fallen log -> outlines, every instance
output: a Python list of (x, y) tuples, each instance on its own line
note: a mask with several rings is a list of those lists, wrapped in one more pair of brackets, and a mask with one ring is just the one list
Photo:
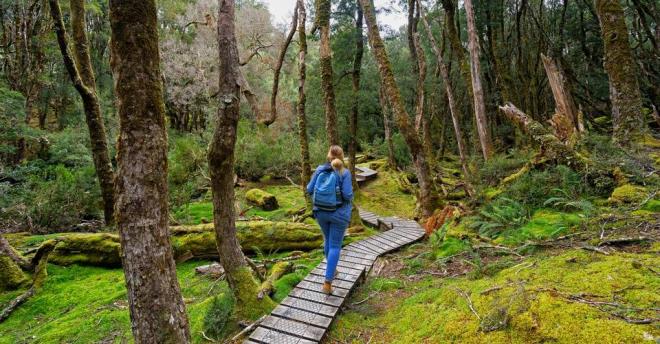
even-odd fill
[[(319, 248), (322, 242), (322, 234), (317, 227), (302, 223), (259, 221), (242, 221), (237, 223), (237, 235), (244, 252), (248, 253), (302, 250), (309, 250)], [(50, 262), (57, 265), (68, 265), (75, 264), (108, 267), (121, 267), (120, 245), (118, 235), (113, 233), (73, 233), (59, 235), (60, 242), (51, 254)], [(212, 223), (203, 225), (171, 227), (170, 232), (170, 238), (176, 262), (181, 262), (192, 259), (218, 259), (218, 254), (215, 239), (215, 234)]]
[(282, 262), (275, 263), (271, 269), (271, 273), (268, 277), (262, 284), (257, 295), (258, 299), (262, 299), (266, 296), (270, 296), (274, 289), (274, 283), (284, 275), (292, 270), (293, 264), (290, 262), (284, 261)]

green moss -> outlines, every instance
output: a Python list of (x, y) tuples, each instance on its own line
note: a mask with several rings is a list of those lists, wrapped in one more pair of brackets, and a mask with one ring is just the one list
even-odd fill
[(641, 186), (629, 184), (625, 184), (614, 189), (608, 201), (612, 204), (634, 203), (638, 203), (644, 201), (648, 195), (647, 189)]
[(530, 221), (520, 228), (514, 228), (504, 231), (496, 241), (501, 243), (512, 244), (522, 243), (528, 240), (542, 240), (561, 235), (566, 233), (572, 228), (580, 224), (585, 219), (578, 213), (565, 213), (547, 209), (541, 209), (534, 213)]
[(434, 251), (436, 257), (440, 258), (443, 257), (448, 257), (457, 254), (466, 250), (471, 246), (468, 241), (457, 238), (456, 237), (448, 236)]
[(5, 290), (13, 290), (19, 287), (24, 284), (27, 280), (27, 278), (21, 269), (12, 259), (7, 256), (0, 256), (0, 291)]
[(234, 272), (231, 277), (234, 282), (232, 290), (236, 303), (236, 307), (234, 307), (234, 317), (239, 320), (255, 320), (264, 314), (268, 313), (274, 308), (275, 304), (268, 296), (260, 300), (256, 297), (258, 289), (258, 285), (254, 278), (250, 269), (246, 267)]
[(361, 188), (355, 199), (356, 204), (360, 207), (383, 216), (398, 216), (410, 218), (414, 218), (415, 214), (416, 199), (414, 195), (401, 193), (396, 178), (398, 172), (389, 171), (379, 171), (378, 177)]
[(652, 199), (647, 202), (646, 202), (642, 208), (644, 210), (657, 213), (658, 212), (660, 212), (660, 200), (656, 199)]
[(267, 192), (263, 190), (255, 188), (256, 189), (251, 189), (246, 192), (245, 197), (248, 202), (257, 206), (267, 211), (271, 211), (276, 209), (279, 207), (277, 199), (274, 195)]
[[(568, 301), (569, 295), (581, 295), (588, 300), (611, 301), (613, 297), (622, 304), (638, 308), (647, 308), (660, 302), (660, 296), (655, 292), (660, 286), (660, 281), (651, 270), (643, 268), (660, 265), (660, 258), (653, 254), (619, 254), (606, 256), (580, 250), (571, 250), (559, 255), (532, 258), (496, 273), (491, 277), (473, 280), (468, 278), (446, 279), (426, 279), (405, 285), (404, 294), (399, 290), (382, 291), (358, 309), (349, 310), (339, 318), (329, 335), (341, 342), (360, 342), (368, 338), (375, 343), (592, 343), (623, 343), (644, 342), (644, 333), (656, 337), (660, 335), (660, 330), (654, 325), (629, 324), (590, 305)], [(639, 318), (654, 316), (650, 310), (626, 315)], [(469, 295), (474, 308), (483, 320), (477, 319), (468, 306), (467, 298), (462, 295)], [(360, 300), (373, 288), (364, 286), (355, 297)], [(485, 326), (500, 323), (504, 325), (493, 331), (484, 331)], [(642, 268), (630, 268), (633, 261), (637, 261)]]
[(76, 264), (111, 267), (117, 267), (121, 266), (120, 248), (119, 238), (116, 234), (102, 233), (77, 233), (57, 236), (61, 240), (49, 257), (49, 262), (60, 265), (67, 265)]

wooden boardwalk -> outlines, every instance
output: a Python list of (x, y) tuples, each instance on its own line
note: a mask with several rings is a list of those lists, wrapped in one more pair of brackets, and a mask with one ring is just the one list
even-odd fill
[(338, 274), (333, 282), (333, 295), (326, 295), (321, 292), (326, 265), (325, 260), (309, 273), (251, 334), (244, 343), (258, 343), (297, 344), (317, 343), (321, 341), (332, 322), (338, 315), (342, 306), (351, 292), (370, 270), (377, 257), (398, 249), (421, 239), (426, 234), (420, 225), (413, 221), (394, 217), (381, 217), (368, 211), (360, 210), (360, 215), (365, 224), (383, 229), (384, 231), (368, 238), (349, 244), (342, 249), (337, 270)]

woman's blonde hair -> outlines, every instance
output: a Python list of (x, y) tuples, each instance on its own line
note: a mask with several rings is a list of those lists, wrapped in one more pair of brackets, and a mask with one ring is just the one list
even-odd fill
[(343, 160), (344, 158), (344, 154), (343, 150), (340, 146), (336, 145), (331, 145), (327, 155), (327, 159), (331, 164), (332, 167), (339, 172), (342, 173), (344, 168), (344, 164)]

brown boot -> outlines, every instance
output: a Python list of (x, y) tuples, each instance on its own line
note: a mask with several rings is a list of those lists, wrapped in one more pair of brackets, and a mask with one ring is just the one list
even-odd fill
[(331, 282), (325, 281), (322, 288), (322, 292), (328, 295), (330, 295), (332, 292), (332, 286)]

